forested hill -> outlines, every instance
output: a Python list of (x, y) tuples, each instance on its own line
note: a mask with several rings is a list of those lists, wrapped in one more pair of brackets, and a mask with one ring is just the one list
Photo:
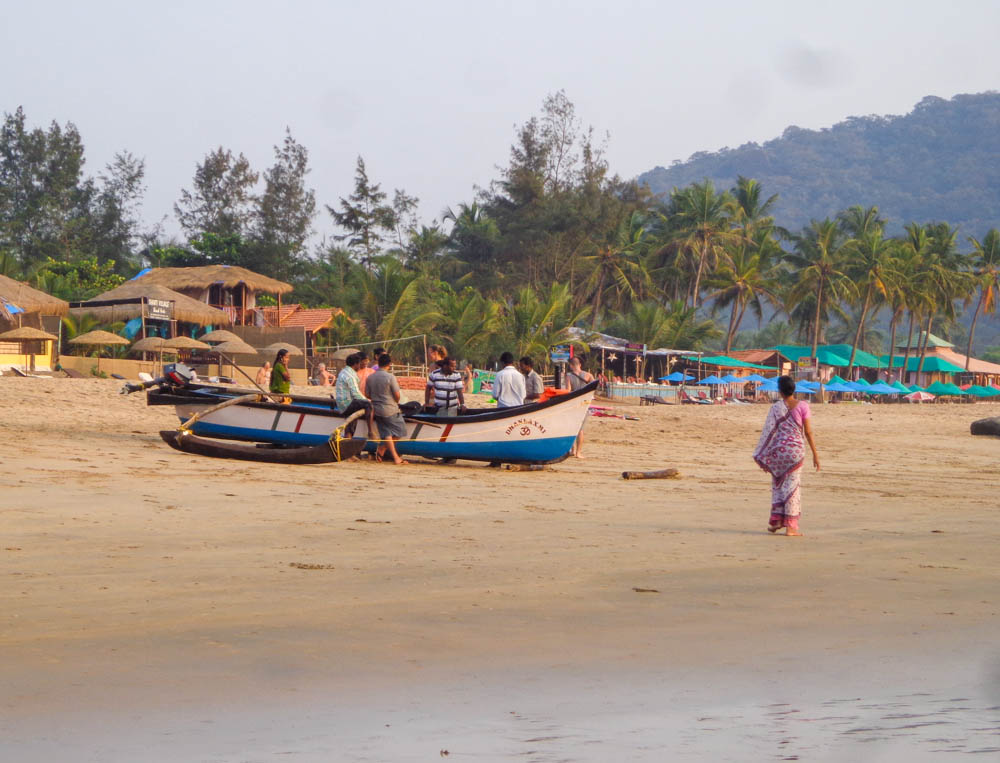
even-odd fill
[(813, 219), (831, 217), (852, 205), (876, 206), (890, 222), (890, 233), (898, 233), (906, 222), (942, 221), (960, 226), (961, 236), (982, 236), (991, 227), (1000, 226), (1000, 93), (990, 92), (944, 99), (928, 95), (906, 116), (851, 117), (829, 128), (814, 131), (789, 126), (780, 137), (762, 144), (751, 143), (713, 153), (700, 152), (667, 168), (657, 167), (638, 178), (658, 194), (709, 178), (721, 189), (730, 189), (740, 175), (760, 181), (766, 194), (780, 194), (775, 213), (778, 223), (796, 232)]

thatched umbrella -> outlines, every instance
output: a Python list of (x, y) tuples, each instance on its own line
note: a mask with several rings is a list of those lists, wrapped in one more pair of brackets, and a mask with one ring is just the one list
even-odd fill
[(150, 336), (139, 340), (133, 343), (130, 349), (133, 352), (148, 352), (157, 353), (158, 359), (158, 365), (162, 368), (162, 360), (163, 346), (166, 341), (163, 337)]
[(262, 349), (263, 350), (276, 353), (280, 350), (284, 349), (292, 356), (302, 356), (303, 354), (302, 350), (298, 347), (290, 343), (284, 342), (276, 342)]
[(143, 316), (142, 305), (138, 303), (98, 306), (90, 306), (88, 302), (96, 302), (144, 298), (173, 302), (173, 315), (175, 320), (205, 326), (232, 323), (228, 314), (204, 303), (159, 284), (145, 282), (140, 280), (127, 282), (111, 290), (98, 295), (70, 310), (70, 314), (75, 315), (91, 314), (103, 322), (112, 322), (118, 320), (127, 320)]
[(205, 343), (186, 336), (177, 336), (164, 342), (162, 346), (162, 350), (179, 349), (186, 349), (190, 350), (197, 349), (206, 350), (211, 349), (211, 346)]
[(212, 352), (224, 353), (228, 355), (235, 354), (258, 354), (257, 350), (241, 339), (237, 339), (220, 343), (212, 348)]
[(222, 329), (216, 329), (202, 336), (200, 340), (204, 342), (219, 343), (234, 341), (241, 342), (245, 341), (241, 337), (230, 331)]
[(0, 275), (0, 316), (9, 318), (21, 312), (63, 316), (67, 314), (69, 303), (33, 288), (25, 283)]
[[(69, 340), (70, 344), (86, 346), (97, 346), (126, 345), (130, 342), (122, 336), (101, 330), (95, 330), (81, 335)], [(98, 351), (97, 362), (97, 370), (100, 371), (100, 354)]]
[(0, 340), (16, 342), (20, 345), (20, 349), (25, 356), (25, 372), (28, 373), (28, 359), (29, 353), (24, 352), (25, 343), (34, 341), (45, 340), (53, 341), (59, 339), (56, 335), (31, 327), (21, 327), (0, 334)]

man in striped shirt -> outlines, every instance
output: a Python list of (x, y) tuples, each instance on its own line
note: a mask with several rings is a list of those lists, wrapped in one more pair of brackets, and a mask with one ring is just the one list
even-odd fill
[(425, 391), (425, 405), (431, 405), (433, 395), (433, 402), (437, 407), (437, 416), (456, 416), (460, 409), (464, 408), (464, 379), (461, 373), (456, 371), (454, 359), (446, 356), (438, 362), (438, 367), (430, 374)]

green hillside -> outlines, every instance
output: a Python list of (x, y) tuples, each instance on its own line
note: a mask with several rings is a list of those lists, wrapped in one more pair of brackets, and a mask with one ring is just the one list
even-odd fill
[(854, 204), (875, 205), (890, 222), (890, 232), (898, 232), (906, 222), (944, 221), (961, 227), (961, 236), (981, 236), (991, 227), (1000, 226), (1000, 93), (989, 92), (944, 99), (928, 95), (908, 115), (851, 117), (829, 128), (814, 131), (789, 126), (780, 137), (762, 144), (748, 143), (737, 148), (695, 153), (687, 161), (653, 169), (638, 178), (658, 194), (709, 178), (720, 188), (731, 188), (739, 175), (757, 179), (769, 194), (780, 194), (775, 213), (778, 224), (797, 231), (811, 220), (832, 216)]

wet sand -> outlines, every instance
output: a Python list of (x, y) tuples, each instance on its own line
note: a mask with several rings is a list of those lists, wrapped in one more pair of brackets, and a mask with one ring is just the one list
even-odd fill
[[(498, 472), (473, 463), (291, 467), (201, 459), (167, 449), (156, 433), (177, 423), (170, 408), (146, 408), (142, 396), (120, 397), (111, 380), (0, 380), (3, 481), (0, 610), (0, 753), (10, 759), (129, 759), (130, 739), (162, 753), (148, 759), (267, 760), (292, 747), (300, 759), (404, 759), (425, 760), (436, 739), (455, 739), (482, 758), (524, 755), (521, 747), (496, 746), (524, 707), (540, 702), (560, 731), (535, 759), (606, 759), (612, 741), (625, 759), (656, 759), (676, 737), (671, 722), (690, 731), (711, 704), (726, 718), (757, 718), (739, 738), (737, 721), (722, 721), (733, 760), (767, 717), (766, 705), (805, 691), (803, 707), (818, 718), (827, 700), (864, 698), (835, 694), (863, 682), (875, 706), (931, 688), (925, 701), (970, 698), (969, 730), (995, 716), (998, 648), (1000, 440), (968, 435), (971, 420), (1000, 413), (1000, 404), (813, 406), (823, 471), (804, 475), (802, 539), (767, 535), (768, 478), (750, 460), (766, 406), (615, 407), (642, 420), (589, 419), (584, 455), (542, 472)], [(623, 482), (620, 471), (678, 466), (681, 480)], [(380, 712), (410, 735), (374, 734)], [(987, 748), (967, 732), (965, 752)], [(660, 729), (642, 750), (645, 723)]]

